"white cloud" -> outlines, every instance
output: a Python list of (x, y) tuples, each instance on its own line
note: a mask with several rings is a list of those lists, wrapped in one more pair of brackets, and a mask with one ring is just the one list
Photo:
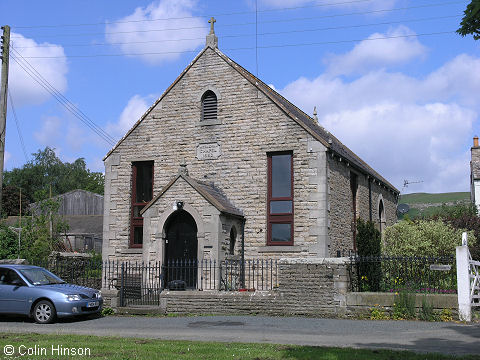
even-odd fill
[(461, 54), (421, 79), (397, 72), (393, 73), (383, 70), (366, 73), (351, 81), (325, 74), (313, 79), (301, 78), (289, 84), (282, 90), (282, 94), (309, 113), (317, 106), (319, 122), (324, 126), (386, 178), (400, 189), (404, 180), (421, 180), (424, 182), (408, 188), (408, 192), (425, 191), (430, 192), (453, 191), (469, 191), (469, 148), (473, 132), (473, 125), (479, 120), (480, 104), (477, 99), (480, 92), (480, 75), (471, 70), (480, 67), (480, 58)]
[[(388, 67), (406, 63), (412, 59), (425, 56), (427, 51), (426, 47), (421, 44), (416, 37), (399, 37), (415, 35), (408, 27), (402, 25), (388, 31), (384, 34), (379, 33), (375, 33), (369, 36), (367, 40), (364, 40), (359, 43), (350, 51), (341, 55), (331, 55), (325, 60), (328, 65), (327, 72), (333, 75), (361, 73), (371, 69)], [(392, 37), (384, 40), (372, 40), (386, 37)]]
[[(204, 19), (197, 17), (193, 17), (192, 12), (196, 6), (197, 0), (178, 0), (174, 1), (163, 0), (152, 3), (145, 8), (137, 7), (132, 14), (116, 21), (120, 23), (106, 24), (106, 40), (112, 44), (119, 47), (124, 54), (144, 54), (138, 56), (150, 64), (156, 64), (177, 59), (182, 54), (178, 52), (195, 50), (199, 46), (205, 43), (205, 36), (208, 32), (208, 27)], [(155, 19), (169, 19), (155, 21)], [(118, 45), (115, 43), (123, 43)]]
[(107, 133), (111, 134), (111, 136), (119, 138), (126, 134), (126, 133), (145, 112), (152, 104), (155, 98), (155, 95), (149, 95), (145, 97), (138, 95), (134, 95), (128, 102), (119, 117), (118, 122), (113, 124), (109, 123), (106, 128), (107, 128)]
[(324, 9), (339, 8), (361, 8), (370, 10), (374, 11), (377, 10), (390, 9), (394, 7), (398, 0), (351, 0), (330, 0), (327, 2), (323, 0), (260, 0), (261, 3), (271, 8), (283, 8), (303, 6), (313, 5), (336, 4), (333, 6), (319, 6), (319, 9), (326, 8)]
[(48, 146), (52, 147), (52, 144), (56, 144), (62, 135), (61, 127), (62, 125), (60, 118), (52, 116), (43, 118), (43, 123), (41, 129), (38, 131), (34, 132), (34, 137), (40, 144), (44, 146)]
[[(39, 104), (49, 99), (51, 96), (48, 92), (27, 74), (17, 62), (18, 60), (24, 68), (29, 68), (27, 62), (46, 80), (61, 93), (65, 92), (67, 88), (67, 80), (66, 75), (68, 71), (67, 60), (62, 46), (48, 43), (37, 43), (33, 40), (25, 37), (20, 34), (11, 32), (11, 38), (12, 46), (10, 51), (12, 58), (10, 62), (9, 75), (9, 87), (16, 106), (35, 104)], [(54, 58), (37, 58), (39, 57), (56, 57)], [(13, 56), (19, 59), (14, 61)]]

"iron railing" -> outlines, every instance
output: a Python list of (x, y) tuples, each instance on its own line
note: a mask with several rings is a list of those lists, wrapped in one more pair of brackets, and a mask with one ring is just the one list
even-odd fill
[(51, 258), (47, 259), (30, 261), (32, 265), (43, 267), (58, 276), (63, 280), (69, 283), (88, 287), (96, 289), (102, 289), (102, 272), (103, 264), (101, 259), (81, 258)]
[(457, 286), (456, 279), (456, 270), (455, 257), (451, 256), (441, 257), (413, 257), (391, 256), (351, 256), (349, 266), (351, 289), (353, 291), (395, 292), (406, 290), (411, 292), (428, 293), (456, 293)]

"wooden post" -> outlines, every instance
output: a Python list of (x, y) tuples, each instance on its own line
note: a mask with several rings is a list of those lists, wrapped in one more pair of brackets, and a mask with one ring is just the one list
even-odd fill
[(3, 179), (4, 158), (5, 146), (5, 136), (6, 124), (7, 104), (8, 82), (9, 55), (10, 33), (10, 27), (6, 25), (2, 27), (3, 32), (2, 41), (2, 66), (1, 73), (0, 96), (0, 212), (2, 208), (2, 199), (3, 191), (2, 193)]

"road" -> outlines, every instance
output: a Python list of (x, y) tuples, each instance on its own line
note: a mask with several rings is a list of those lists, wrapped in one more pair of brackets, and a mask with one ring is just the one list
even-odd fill
[(419, 352), (436, 352), (448, 354), (480, 354), (480, 324), (464, 325), (465, 324), (410, 321), (379, 321), (357, 320), (322, 319), (291, 317), (230, 316), (167, 317), (119, 316), (111, 316), (95, 319), (64, 320), (51, 325), (39, 325), (25, 319), (14, 318), (0, 319), (0, 332), (67, 334), (151, 338), (174, 340), (194, 340), (203, 341), (272, 343), (361, 348), (382, 348), (408, 350)]

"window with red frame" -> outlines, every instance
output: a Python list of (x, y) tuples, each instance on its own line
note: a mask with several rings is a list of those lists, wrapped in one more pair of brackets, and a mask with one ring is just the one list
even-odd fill
[(293, 156), (291, 152), (281, 152), (277, 153), (272, 153), (268, 154), (268, 184), (267, 207), (267, 220), (268, 224), (267, 245), (293, 245), (293, 211), (294, 207), (293, 196)]
[(132, 189), (131, 194), (132, 194), (130, 234), (130, 247), (134, 248), (138, 248), (142, 247), (143, 241), (143, 218), (140, 213), (145, 206), (153, 197), (153, 161), (143, 161), (141, 162), (136, 162), (132, 163)]

